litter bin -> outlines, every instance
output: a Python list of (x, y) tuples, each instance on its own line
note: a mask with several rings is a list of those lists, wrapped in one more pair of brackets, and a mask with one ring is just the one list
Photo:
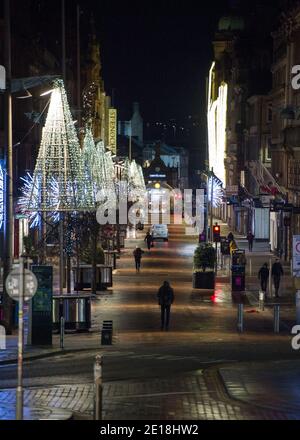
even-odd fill
[(90, 296), (65, 295), (61, 296), (53, 296), (53, 330), (59, 331), (60, 327), (60, 322), (62, 316), (65, 320), (65, 330), (88, 331), (91, 327), (91, 300)]
[(101, 345), (112, 345), (113, 326), (113, 325), (112, 321), (104, 321), (103, 324), (101, 332)]

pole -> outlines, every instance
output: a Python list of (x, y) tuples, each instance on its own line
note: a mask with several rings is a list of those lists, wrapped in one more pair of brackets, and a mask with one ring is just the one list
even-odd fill
[(80, 6), (81, 5), (77, 4), (77, 97), (78, 117), (78, 126), (80, 129), (81, 125), (81, 60), (80, 53), (81, 55), (80, 38)]
[(237, 326), (238, 332), (242, 333), (243, 331), (243, 304), (238, 304), (238, 322)]
[(16, 394), (16, 420), (23, 420), (23, 350), (24, 338), (23, 315), (24, 293), (24, 284), (25, 279), (24, 266), (24, 261), (22, 257), (20, 257), (19, 272), (20, 272), (19, 287), (19, 296), (18, 327), (18, 380)]
[(13, 206), (13, 150), (12, 127), (12, 105), (11, 82), (11, 31), (10, 8), (10, 0), (5, 0), (4, 10), (5, 16), (5, 63), (7, 83), (5, 97), (6, 95), (6, 123), (5, 156), (4, 154), (6, 171), (5, 178), (5, 209), (4, 232), (4, 255), (3, 268), (4, 302), (4, 318), (8, 333), (11, 333), (12, 325), (12, 302), (5, 289), (5, 280), (11, 270), (13, 259), (13, 243), (14, 229)]
[(59, 244), (60, 249), (59, 268), (59, 272), (60, 290), (59, 294), (63, 294), (64, 290), (64, 216), (62, 212), (60, 213), (59, 226)]
[(63, 80), (66, 86), (66, 38), (65, 19), (65, 0), (62, 0), (62, 5), (61, 3), (62, 9), (62, 72)]
[(63, 349), (64, 347), (64, 340), (65, 324), (65, 320), (63, 316), (62, 316), (60, 320), (60, 348)]
[(129, 159), (131, 162), (132, 158), (132, 123), (130, 119), (130, 129), (129, 144)]
[(284, 225), (284, 259), (285, 263), (287, 261), (288, 245), (288, 230), (287, 225)]
[(251, 278), (252, 274), (252, 258), (250, 258), (249, 261), (249, 275)]
[(102, 366), (102, 357), (103, 356), (97, 355), (95, 360), (94, 371), (94, 420), (102, 420)]

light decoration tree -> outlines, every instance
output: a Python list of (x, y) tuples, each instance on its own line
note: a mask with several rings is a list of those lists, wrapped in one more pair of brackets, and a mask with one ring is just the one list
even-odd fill
[[(32, 181), (32, 190), (28, 202), (27, 211), (38, 212), (64, 212), (93, 210), (95, 207), (91, 181), (84, 171), (83, 159), (77, 135), (67, 99), (67, 97), (62, 80), (56, 80), (51, 95), (50, 103), (39, 152)], [(53, 185), (57, 186), (57, 191), (53, 191)]]
[(120, 197), (127, 195), (129, 201), (134, 202), (144, 199), (146, 192), (146, 187), (144, 178), (142, 168), (139, 164), (137, 164), (135, 160), (130, 161), (127, 157), (124, 162), (124, 166), (122, 176), (122, 181), (127, 183), (125, 187), (127, 194), (120, 194)]
[(143, 172), (141, 166), (137, 164), (135, 160), (133, 160), (130, 165), (130, 175), (131, 191), (131, 195), (132, 199), (137, 201), (143, 199), (145, 195), (146, 191), (145, 180), (144, 182)]
[(95, 181), (97, 190), (97, 202), (103, 203), (107, 204), (108, 207), (111, 202), (112, 207), (115, 207), (116, 195), (115, 178), (115, 174), (114, 165), (112, 157), (111, 152), (106, 152), (104, 144), (102, 141), (97, 143), (96, 150), (96, 154), (92, 172), (94, 176)]
[(4, 176), (3, 169), (0, 162), (0, 229), (2, 228), (4, 217)]
[(209, 177), (208, 182), (207, 189), (207, 193), (208, 201), (213, 204), (211, 205), (215, 208), (219, 207), (222, 203), (222, 199), (224, 195), (224, 191), (219, 180), (217, 180), (213, 177)]
[(96, 200), (96, 196), (98, 189), (99, 180), (98, 175), (99, 172), (97, 164), (98, 164), (98, 155), (91, 128), (86, 127), (86, 131), (83, 143), (82, 155), (84, 170), (87, 179), (90, 179), (92, 187), (94, 200)]

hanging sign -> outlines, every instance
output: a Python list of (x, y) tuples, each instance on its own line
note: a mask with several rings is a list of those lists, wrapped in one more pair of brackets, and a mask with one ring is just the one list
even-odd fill
[(110, 108), (108, 112), (108, 119), (109, 117), (108, 126), (108, 147), (113, 154), (116, 154), (117, 148), (117, 110), (113, 108)]

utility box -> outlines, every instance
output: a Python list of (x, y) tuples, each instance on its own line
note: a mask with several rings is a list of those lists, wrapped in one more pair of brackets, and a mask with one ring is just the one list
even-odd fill
[(235, 292), (240, 291), (238, 292), (245, 291), (245, 252), (244, 250), (237, 250), (232, 254), (231, 279), (232, 291)]

